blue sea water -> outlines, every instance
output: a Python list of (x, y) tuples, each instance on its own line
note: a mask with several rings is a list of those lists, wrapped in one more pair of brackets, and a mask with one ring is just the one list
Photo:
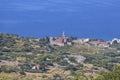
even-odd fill
[(63, 31), (69, 36), (76, 36), (80, 38), (84, 37), (101, 38), (108, 40), (113, 38), (116, 37), (120, 38), (120, 0), (0, 0), (0, 32), (11, 33), (20, 34), (18, 35), (27, 36), (34, 36), (38, 37), (51, 36), (60, 36)]

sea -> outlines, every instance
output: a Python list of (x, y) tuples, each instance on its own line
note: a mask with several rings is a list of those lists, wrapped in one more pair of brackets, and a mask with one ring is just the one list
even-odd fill
[(27, 37), (30, 36), (36, 37), (55, 36), (60, 36), (64, 31), (67, 36), (74, 36), (80, 38), (101, 38), (106, 40), (110, 40), (113, 38), (120, 38), (120, 0), (0, 0), (0, 32), (16, 34)]

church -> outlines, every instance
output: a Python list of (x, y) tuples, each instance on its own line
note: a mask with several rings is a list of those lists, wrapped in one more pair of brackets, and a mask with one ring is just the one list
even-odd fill
[(67, 41), (68, 38), (66, 37), (64, 32), (63, 31), (62, 36), (54, 38), (55, 37), (50, 37), (50, 45), (56, 45), (60, 46), (71, 45), (72, 43)]

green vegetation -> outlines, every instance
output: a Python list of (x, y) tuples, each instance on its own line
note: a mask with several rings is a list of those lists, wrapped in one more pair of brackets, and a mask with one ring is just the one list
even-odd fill
[[(71, 46), (68, 45), (64, 46), (58, 46), (54, 45), (54, 46), (49, 45), (49, 37), (41, 38), (35, 38), (31, 37), (27, 38), (12, 34), (8, 34), (0, 33), (0, 80), (32, 80), (35, 78), (36, 80), (40, 80), (39, 77), (42, 80), (88, 80), (120, 80), (120, 76), (119, 78), (120, 72), (120, 67), (115, 65), (119, 65), (120, 63), (120, 45), (116, 44), (111, 46), (110, 48), (98, 47), (93, 46), (81, 45), (75, 44)], [(71, 58), (71, 54), (72, 55), (82, 56), (85, 57), (85, 61), (84, 59), (80, 64), (77, 60), (79, 60), (77, 58), (73, 56)], [(68, 41), (76, 40), (78, 38), (72, 37), (70, 37)], [(14, 73), (16, 73), (16, 76), (6, 76), (6, 75), (10, 74), (10, 75), (14, 74), (15, 75)], [(95, 39), (91, 39), (92, 41), (97, 40)], [(103, 41), (101, 38), (100, 41)], [(30, 77), (27, 76), (29, 75)], [(19, 79), (16, 78), (18, 77)]]
[(120, 80), (120, 66), (116, 66), (112, 71), (108, 73), (107, 72), (101, 73), (103, 74), (94, 80)]

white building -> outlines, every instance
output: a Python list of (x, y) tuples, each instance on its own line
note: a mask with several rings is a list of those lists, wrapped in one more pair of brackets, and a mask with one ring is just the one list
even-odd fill
[(117, 45), (118, 44), (120, 44), (120, 39), (116, 38), (113, 38), (115, 39), (111, 39), (113, 40), (109, 43), (114, 44), (116, 40)]
[(74, 43), (79, 44), (84, 44), (90, 41), (90, 39), (88, 38), (82, 38), (84, 39), (73, 40)]

